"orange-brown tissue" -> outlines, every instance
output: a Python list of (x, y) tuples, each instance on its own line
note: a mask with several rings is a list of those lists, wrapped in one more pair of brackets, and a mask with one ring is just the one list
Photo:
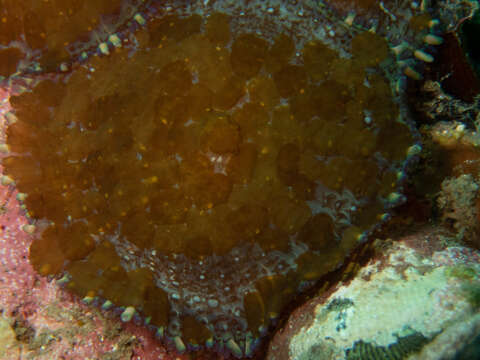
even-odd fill
[(352, 41), (352, 57), (346, 58), (317, 40), (306, 42), (298, 57), (294, 57), (295, 41), (284, 33), (268, 38), (250, 32), (230, 33), (230, 17), (216, 12), (205, 20), (197, 15), (182, 19), (172, 15), (155, 20), (139, 34), (138, 49), (117, 49), (107, 57), (94, 57), (67, 76), (39, 82), (32, 90), (10, 99), (17, 121), (8, 127), (7, 136), (10, 155), (3, 159), (4, 173), (14, 179), (18, 190), (28, 195), (24, 201), (29, 214), (46, 228), (35, 239), (30, 250), (30, 260), (41, 275), (69, 274), (68, 288), (83, 297), (100, 297), (124, 308), (133, 307), (170, 336), (196, 346), (215, 341), (233, 341), (245, 349), (248, 339), (260, 336), (299, 292), (302, 284), (315, 280), (335, 269), (352, 250), (362, 234), (378, 223), (390, 195), (397, 189), (397, 173), (413, 140), (407, 126), (398, 120), (399, 115), (388, 82), (377, 67), (389, 55), (384, 39), (371, 33), (360, 33)]

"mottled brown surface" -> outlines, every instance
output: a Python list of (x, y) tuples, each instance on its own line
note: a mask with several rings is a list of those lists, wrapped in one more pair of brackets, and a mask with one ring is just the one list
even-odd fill
[[(130, 49), (117, 49), (109, 57), (92, 57), (86, 66), (77, 68), (69, 77), (40, 81), (33, 89), (10, 100), (18, 121), (9, 125), (7, 134), (11, 155), (4, 159), (5, 174), (15, 179), (17, 188), (28, 195), (24, 203), (32, 217), (52, 222), (34, 242), (30, 250), (31, 263), (41, 275), (68, 273), (72, 277), (67, 287), (81, 296), (99, 296), (123, 307), (133, 306), (150, 319), (154, 326), (168, 326), (171, 303), (166, 291), (156, 283), (157, 269), (139, 263), (145, 261), (145, 251), (174, 259), (182, 254), (192, 263), (228, 254), (234, 249), (257, 245), (268, 255), (274, 251), (289, 254), (292, 238), (310, 249), (295, 259), (297, 268), (281, 273), (272, 268), (270, 275), (252, 281), (242, 303), (250, 332), (260, 334), (296, 295), (303, 280), (314, 281), (337, 267), (356, 244), (360, 234), (379, 222), (384, 210), (382, 200), (397, 189), (397, 165), (401, 164), (413, 139), (407, 126), (397, 120), (398, 111), (388, 82), (379, 71), (366, 73), (367, 68), (374, 68), (389, 55), (385, 38), (369, 33), (361, 33), (352, 40), (352, 59), (345, 59), (318, 41), (308, 42), (297, 65), (289, 64), (293, 40), (282, 34), (273, 41), (248, 32), (215, 38), (213, 28), (225, 32), (227, 16), (219, 13), (210, 19), (203, 32), (203, 19), (197, 15), (181, 18), (171, 15), (154, 20), (143, 33), (141, 45), (132, 55)], [(339, 194), (347, 190), (363, 201), (347, 225), (339, 225), (334, 215), (315, 214), (307, 201), (316, 200), (318, 183)], [(201, 344), (214, 335), (199, 319), (192, 316), (181, 319), (189, 344)], [(385, 167), (377, 162), (376, 151), (393, 167)], [(118, 253), (118, 245), (129, 249), (128, 259)], [(230, 272), (228, 265), (219, 264), (215, 272)], [(372, 124), (365, 124), (365, 111), (369, 112)]]

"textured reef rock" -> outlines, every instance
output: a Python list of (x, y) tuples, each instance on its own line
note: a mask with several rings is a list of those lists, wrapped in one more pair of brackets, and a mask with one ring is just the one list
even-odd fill
[(448, 178), (442, 182), (442, 190), (438, 198), (438, 205), (442, 213), (444, 222), (453, 222), (453, 226), (458, 232), (459, 239), (476, 237), (478, 232), (478, 211), (477, 200), (479, 191), (479, 187), (472, 175), (465, 174), (455, 178)]
[(361, 269), (354, 280), (348, 283), (340, 283), (323, 295), (311, 301), (295, 311), (288, 322), (271, 343), (267, 359), (272, 360), (373, 359), (475, 359), (466, 355), (468, 346), (480, 332), (480, 315), (478, 311), (480, 306), (480, 252), (454, 244), (454, 235), (442, 228), (424, 228), (398, 239), (376, 239), (377, 256)]
[(428, 101), (425, 108), (427, 116), (439, 121), (425, 129), (427, 135), (439, 150), (437, 156), (441, 159), (444, 168), (442, 171), (445, 177), (442, 181), (436, 201), (444, 224), (456, 230), (458, 239), (464, 241), (475, 248), (480, 248), (480, 230), (479, 226), (480, 210), (479, 182), (480, 178), (480, 123), (480, 95), (476, 96), (470, 103), (457, 99), (445, 93), (438, 83), (431, 83), (427, 85), (428, 92), (437, 94), (432, 101)]
[[(418, 149), (405, 99), (405, 77), (420, 78), (418, 62), (431, 63), (430, 47), (441, 43), (429, 3), (352, 1), (308, 2), (176, 2), (162, 6), (154, 2), (105, 1), (91, 7), (84, 2), (27, 2), (34, 13), (7, 1), (4, 8), (5, 16), (0, 69), (8, 81), (23, 80), (26, 87), (10, 98), (11, 111), (7, 115), (6, 143), (2, 144), (3, 184), (15, 184), (31, 222), (23, 228), (34, 236), (29, 259), (39, 274), (60, 277), (66, 288), (90, 302), (124, 309), (120, 317), (127, 323), (139, 315), (159, 336), (179, 350), (206, 348), (238, 357), (253, 355), (257, 344), (293, 299), (335, 268), (387, 217), (390, 208), (403, 200), (399, 193), (406, 163)], [(42, 17), (53, 10), (57, 16)]]

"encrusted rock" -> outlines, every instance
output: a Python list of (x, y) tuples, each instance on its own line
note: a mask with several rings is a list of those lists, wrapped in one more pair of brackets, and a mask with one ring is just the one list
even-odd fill
[(443, 229), (426, 228), (404, 237), (393, 240), (376, 239), (376, 246), (382, 248), (381, 254), (367, 264), (351, 282), (340, 284), (314, 299), (295, 312), (270, 345), (268, 360), (305, 359), (369, 359), (382, 358), (381, 354), (396, 352), (404, 357), (411, 356), (416, 359), (449, 359), (471, 341), (480, 327), (479, 305), (480, 277), (480, 252), (461, 246), (452, 244), (453, 236)]

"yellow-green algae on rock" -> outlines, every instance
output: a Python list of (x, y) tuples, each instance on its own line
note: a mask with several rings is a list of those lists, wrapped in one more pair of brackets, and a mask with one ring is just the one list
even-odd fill
[(30, 260), (40, 275), (68, 275), (67, 288), (83, 297), (101, 299), (126, 309), (121, 318), (128, 321), (137, 311), (180, 349), (211, 346), (236, 356), (251, 355), (256, 343), (295, 296), (329, 271), (336, 269), (367, 233), (385, 218), (385, 210), (401, 197), (397, 192), (404, 164), (414, 140), (394, 86), (399, 69), (385, 37), (346, 22), (339, 34), (327, 35), (323, 24), (308, 19), (306, 28), (298, 23), (304, 14), (261, 19), (250, 8), (241, 13), (213, 5), (202, 13), (200, 5), (193, 9), (157, 7), (152, 16), (135, 15), (139, 24), (134, 41), (125, 41), (123, 47), (106, 44), (70, 73), (36, 81), (32, 89), (10, 99), (13, 110), (7, 132), (8, 155), (3, 159), (4, 173), (26, 197), (24, 202), (30, 216), (38, 221), (36, 237), (30, 249)]

